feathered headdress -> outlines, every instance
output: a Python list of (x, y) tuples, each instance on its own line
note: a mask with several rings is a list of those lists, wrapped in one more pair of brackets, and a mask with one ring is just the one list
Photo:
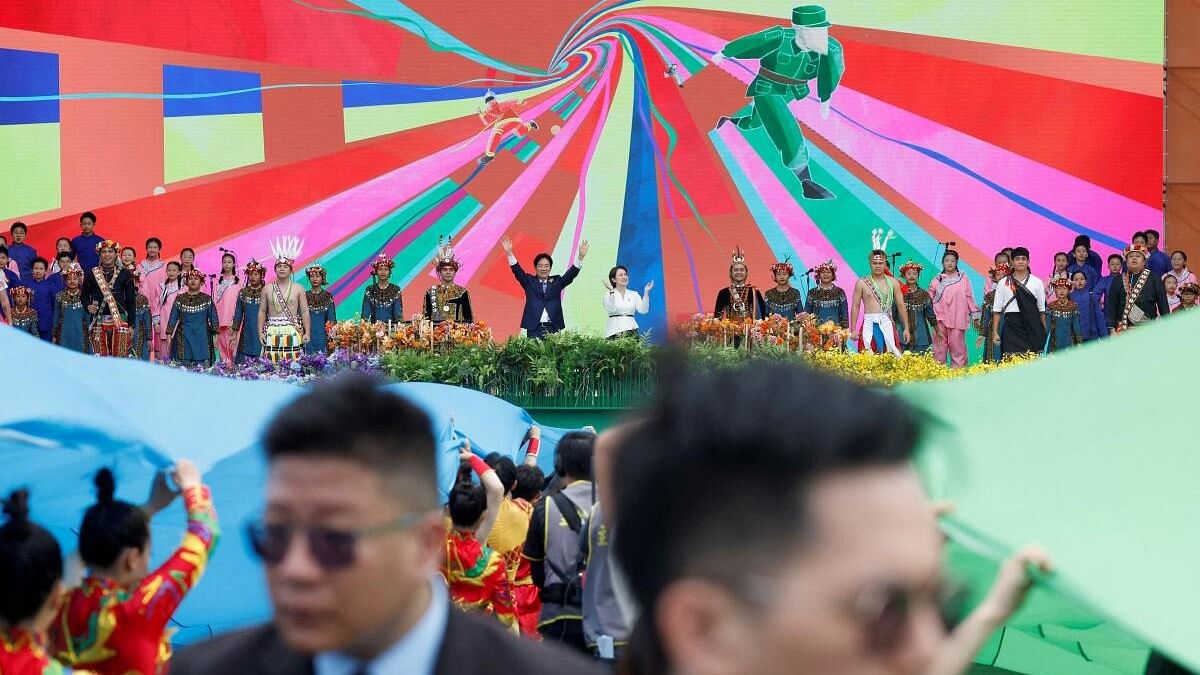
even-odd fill
[(450, 267), (456, 272), (459, 270), (460, 264), (455, 257), (453, 252), (451, 238), (442, 234), (439, 239), (435, 261), (435, 270), (440, 272), (443, 267)]
[[(895, 231), (889, 228), (885, 233), (884, 228), (876, 228), (872, 230), (872, 251), (886, 251), (888, 244), (895, 236)], [(872, 261), (878, 259), (886, 263), (887, 259), (886, 254), (881, 256), (877, 253), (872, 253)]]
[(303, 248), (304, 244), (304, 239), (293, 235), (282, 235), (273, 240), (270, 245), (272, 254), (275, 259), (275, 265), (283, 263), (293, 267)]

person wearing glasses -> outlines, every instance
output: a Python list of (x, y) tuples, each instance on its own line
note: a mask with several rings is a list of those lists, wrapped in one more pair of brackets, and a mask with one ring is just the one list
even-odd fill
[(364, 375), (352, 374), (321, 383), (283, 407), (269, 424), (263, 439), (268, 468), (264, 514), (247, 529), (254, 549), (263, 562), (274, 613), (272, 623), (219, 637), (181, 652), (172, 664), (171, 675), (254, 672), (275, 675), (383, 675), (408, 672), (415, 675), (592, 673), (590, 664), (516, 638), (489, 619), (453, 609), (438, 571), (446, 537), (437, 489), (436, 448), (429, 419), (421, 410)]
[[(603, 504), (615, 510), (615, 552), (640, 612), (626, 653), (628, 672), (685, 675), (783, 675), (792, 673), (926, 675), (934, 665), (955, 665), (958, 652), (939, 659), (947, 644), (943, 618), (942, 541), (931, 506), (910, 463), (921, 432), (917, 417), (896, 397), (796, 364), (762, 361), (737, 369), (689, 369), (662, 383), (658, 400), (636, 424), (636, 433), (623, 434), (597, 460)], [(727, 414), (730, 400), (763, 413), (753, 417)], [(959, 645), (970, 646), (979, 631), (963, 636)]]
[(148, 570), (151, 557), (149, 519), (169, 505), (178, 494), (169, 486), (166, 474), (156, 472), (149, 501), (141, 507), (115, 498), (116, 481), (110, 469), (101, 469), (94, 478), (98, 501), (86, 511), (79, 532), (79, 555), (89, 572), (80, 585), (66, 593), (50, 635), (56, 659), (66, 664), (105, 675), (164, 672), (171, 653), (166, 626), (177, 608), (203, 575), (220, 531), (209, 488), (202, 483), (199, 471), (190, 461), (179, 459), (170, 477), (183, 495), (188, 524), (182, 543), (164, 563), (152, 572)]

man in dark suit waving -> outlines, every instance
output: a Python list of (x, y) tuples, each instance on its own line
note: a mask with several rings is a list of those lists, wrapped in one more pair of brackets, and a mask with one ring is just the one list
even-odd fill
[(248, 530), (255, 553), (263, 560), (275, 616), (272, 624), (220, 637), (182, 651), (171, 665), (172, 675), (256, 673), (262, 675), (416, 675), (597, 673), (592, 664), (551, 645), (541, 646), (505, 631), (494, 619), (469, 614), (453, 606), (438, 571), (446, 535), (438, 499), (434, 440), (429, 419), (420, 409), (364, 376), (347, 376), (320, 385), (283, 408), (268, 427), (263, 441), (269, 469), (264, 513)]
[(580, 266), (590, 246), (586, 240), (580, 242), (576, 260), (563, 275), (550, 275), (554, 259), (547, 253), (539, 253), (534, 260), (536, 274), (532, 275), (524, 271), (514, 255), (512, 241), (506, 234), (500, 240), (514, 276), (525, 292), (525, 302), (521, 324), (529, 337), (538, 338), (563, 330), (565, 326), (561, 300), (562, 291), (574, 281), (580, 271)]

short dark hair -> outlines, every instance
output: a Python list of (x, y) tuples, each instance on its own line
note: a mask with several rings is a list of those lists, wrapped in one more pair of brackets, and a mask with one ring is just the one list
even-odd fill
[(170, 261), (166, 264), (166, 268), (169, 269), (172, 265), (176, 268), (181, 270), (182, 268), (181, 264), (177, 261)]
[(1069, 261), (1071, 256), (1067, 253), (1062, 251), (1054, 253), (1054, 261), (1056, 262), (1058, 257), (1061, 256)]
[(150, 534), (148, 516), (138, 507), (114, 497), (116, 485), (111, 469), (103, 468), (95, 475), (94, 482), (97, 492), (97, 501), (85, 513), (79, 532), (79, 552), (84, 563), (93, 568), (107, 568), (114, 564), (125, 549), (132, 548), (143, 550), (148, 543)]
[(0, 245), (0, 254), (6, 255), (7, 256), (9, 252), (7, 247), (8, 246)]
[(58, 243), (63, 241), (67, 242), (69, 247), (73, 249), (73, 245), (71, 243), (71, 239), (67, 237), (60, 237), (56, 239), (56, 249)]
[(3, 503), (3, 512), (7, 518), (0, 530), (0, 617), (7, 626), (16, 626), (34, 617), (42, 607), (56, 584), (62, 578), (63, 566), (61, 550), (55, 538), (45, 529), (29, 520), (28, 490), (20, 489), (12, 492)]
[(946, 257), (952, 256), (957, 262), (960, 258), (956, 250), (952, 249), (946, 249), (942, 256), (943, 262)]
[(1074, 280), (1075, 276), (1078, 275), (1082, 275), (1085, 279), (1086, 281), (1087, 276), (1085, 272), (1081, 269), (1076, 269), (1071, 275), (1071, 279)]
[(628, 275), (628, 268), (623, 265), (616, 265), (609, 270), (608, 276), (609, 282), (615, 284), (615, 279), (616, 275), (619, 270), (624, 270)]
[(437, 504), (436, 448), (429, 418), (421, 409), (404, 398), (388, 390), (376, 379), (365, 375), (352, 373), (323, 381), (282, 408), (268, 424), (263, 443), (269, 463), (284, 457), (330, 457), (346, 459), (391, 477), (406, 477), (405, 494), (411, 497), (415, 508), (435, 508)]
[(1161, 239), (1161, 235), (1159, 231), (1155, 229), (1148, 229), (1144, 230), (1143, 234), (1148, 237), (1152, 235), (1157, 239)]
[(161, 250), (162, 246), (162, 242), (159, 238), (155, 237), (148, 237), (145, 242), (145, 246), (149, 247), (149, 244), (154, 243), (158, 245)]
[(1131, 237), (1131, 242), (1139, 238), (1146, 239), (1146, 233), (1143, 231), (1136, 231)]
[(31, 270), (34, 265), (39, 263), (48, 268), (50, 263), (44, 258), (40, 256), (36, 256), (30, 263)]
[(448, 508), (452, 523), (459, 527), (470, 527), (476, 524), (487, 509), (487, 497), (485, 488), (481, 485), (461, 484), (455, 486), (448, 495)]
[(64, 251), (56, 254), (55, 259), (57, 261), (61, 261), (65, 257), (72, 261), (76, 259), (76, 255), (74, 251)]
[(1171, 257), (1172, 257), (1177, 254), (1181, 255), (1183, 259), (1185, 262), (1188, 260), (1186, 252), (1182, 250), (1176, 250), (1171, 253)]
[(180, 250), (180, 256), (182, 257), (183, 253), (187, 252), (193, 254), (194, 257), (195, 253), (195, 252), (193, 248), (189, 247), (185, 247)]
[(591, 480), (592, 470), (592, 458), (595, 441), (595, 434), (585, 431), (571, 431), (561, 437), (556, 447), (554, 461), (555, 472), (560, 478), (567, 477), (579, 480)]
[(521, 465), (516, 468), (516, 483), (511, 496), (516, 499), (521, 499), (532, 502), (541, 491), (545, 481), (545, 475), (538, 466)]
[(130, 246), (126, 246), (121, 248), (120, 253), (124, 254), (124, 251), (128, 250), (133, 252), (136, 256), (137, 252), (136, 249)]
[(536, 255), (534, 259), (534, 268), (538, 265), (542, 259), (547, 259), (552, 267), (553, 265), (553, 258), (549, 253), (543, 252)]
[(1118, 253), (1113, 253), (1108, 256), (1107, 261), (1110, 262), (1115, 259), (1124, 263), (1124, 259), (1122, 255)]
[(23, 222), (17, 221), (10, 226), (10, 233), (14, 233), (18, 228), (27, 233), (28, 229), (27, 225)]
[[(911, 458), (919, 439), (919, 424), (910, 409), (898, 397), (793, 363), (758, 361), (737, 369), (665, 369), (659, 395), (636, 430), (620, 439), (616, 458), (617, 536), (614, 545), (642, 611), (642, 622), (635, 631), (635, 644), (662, 659), (653, 625), (658, 597), (673, 581), (688, 576), (706, 577), (736, 590), (746, 574), (762, 573), (794, 553), (811, 533), (806, 496), (812, 484), (834, 473), (880, 467), (903, 467)], [(760, 414), (729, 416), (729, 400)], [(667, 672), (661, 663), (645, 672)]]
[(96, 216), (92, 211), (86, 211), (81, 214), (79, 219), (81, 223), (84, 219), (89, 219), (95, 224), (98, 220)]
[(1030, 256), (1029, 250), (1023, 246), (1019, 246), (1012, 249), (1010, 255), (1010, 260), (1014, 259), (1017, 257), (1024, 257), (1028, 259)]
[(495, 471), (500, 481), (504, 488), (505, 493), (510, 493), (516, 480), (516, 474), (517, 468), (515, 463), (510, 457), (504, 456), (499, 453), (491, 453), (485, 457), (485, 463)]

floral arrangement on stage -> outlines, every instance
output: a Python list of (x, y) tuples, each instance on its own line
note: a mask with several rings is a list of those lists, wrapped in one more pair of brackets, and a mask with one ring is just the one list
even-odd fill
[(435, 323), (415, 316), (411, 322), (386, 323), (380, 322), (371, 323), (355, 320), (325, 324), (330, 351), (341, 349), (354, 353), (382, 354), (410, 350), (444, 352), (463, 347), (492, 344), (492, 332), (490, 326), (483, 321), (468, 324), (451, 322)]
[(707, 314), (696, 314), (676, 326), (677, 335), (690, 346), (702, 344), (753, 349), (766, 346), (784, 347), (788, 350), (805, 352), (839, 350), (844, 348), (850, 333), (831, 321), (818, 325), (815, 316), (803, 312), (794, 319), (790, 320), (775, 314), (763, 320), (722, 318)]
[(352, 370), (376, 374), (382, 373), (381, 360), (378, 355), (351, 352), (344, 349), (337, 349), (331, 353), (305, 354), (296, 360), (274, 363), (266, 358), (249, 359), (239, 365), (220, 362), (212, 366), (200, 366), (182, 367), (187, 371), (245, 380), (264, 380), (281, 381), (299, 384), (307, 384), (317, 379)]

